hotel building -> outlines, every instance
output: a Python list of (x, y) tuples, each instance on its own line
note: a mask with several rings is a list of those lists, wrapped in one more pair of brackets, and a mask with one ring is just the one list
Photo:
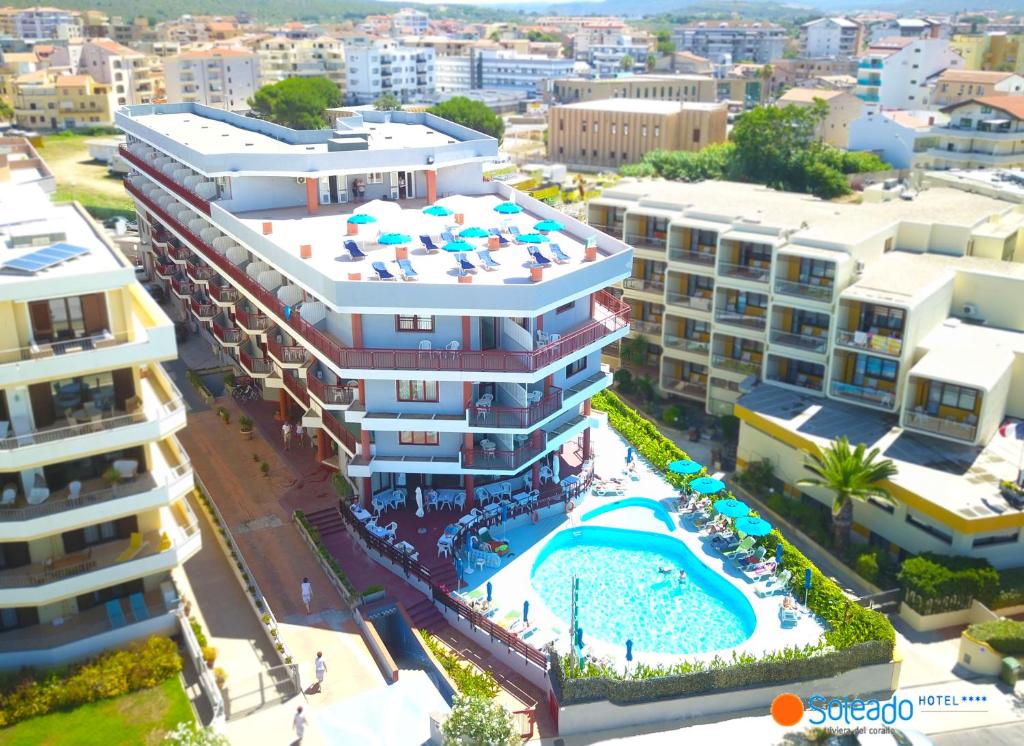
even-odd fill
[(1020, 564), (1024, 515), (1001, 496), (1000, 481), (1016, 479), (1023, 442), (998, 437), (996, 429), (1007, 418), (1024, 418), (1024, 211), (1015, 204), (951, 188), (934, 188), (906, 195), (880, 185), (864, 190), (864, 204), (838, 204), (748, 184), (637, 182), (617, 185), (589, 204), (589, 222), (634, 246), (633, 276), (623, 283), (625, 300), (631, 305), (631, 331), (648, 339), (647, 368), (656, 370), (663, 393), (697, 401), (713, 414), (736, 414), (741, 421), (738, 466), (767, 458), (773, 465), (780, 492), (815, 503), (829, 503), (828, 494), (797, 487), (806, 453), (824, 448), (839, 434), (880, 449), (900, 470), (889, 486), (898, 501), (895, 510), (874, 502), (854, 506), (857, 533), (894, 551), (930, 551), (986, 557), (1000, 567)]
[(63, 664), (139, 638), (171, 633), (177, 628), (176, 597), (170, 573), (200, 549), (201, 540), (196, 518), (183, 498), (193, 489), (192, 467), (174, 436), (186, 423), (183, 399), (159, 363), (177, 357), (173, 325), (136, 281), (133, 268), (77, 204), (51, 204), (53, 178), (26, 140), (0, 139), (0, 411), (0, 669)]
[[(474, 486), (516, 475), (536, 486), (543, 463), (570, 441), (589, 455), (590, 397), (611, 383), (600, 363), (601, 349), (628, 333), (628, 307), (607, 289), (629, 275), (632, 255), (627, 246), (497, 182), (483, 181), (482, 164), (497, 155), (496, 140), (426, 113), (359, 111), (338, 117), (334, 131), (299, 131), (190, 104), (122, 108), (116, 118), (129, 140), (122, 153), (132, 168), (126, 187), (136, 202), (146, 260), (221, 347), (278, 404), (280, 416), (297, 419), (316, 433), (318, 459), (352, 477), (362, 501), (398, 485), (463, 486), (472, 505)], [(570, 261), (531, 269), (526, 248), (511, 243), (491, 252), (497, 266), (486, 272), (476, 251), (465, 256), (479, 271), (461, 275), (451, 252), (424, 253), (417, 236), (428, 235), (440, 246), (442, 232), (515, 226), (525, 231), (546, 217), (564, 224), (556, 240)], [(413, 243), (397, 247), (378, 244), (379, 232), (408, 233)], [(418, 277), (411, 281), (377, 279), (401, 273), (395, 261), (405, 255)], [(505, 215), (494, 208), (514, 197), (520, 212)], [(342, 246), (349, 238), (367, 257), (353, 259)], [(430, 205), (447, 206), (451, 215), (435, 217), (423, 212)], [(376, 219), (360, 226), (348, 221), (355, 211)]]

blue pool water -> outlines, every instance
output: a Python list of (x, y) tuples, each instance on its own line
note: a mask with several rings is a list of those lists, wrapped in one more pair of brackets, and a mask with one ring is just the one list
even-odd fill
[[(569, 624), (571, 581), (573, 573), (580, 578), (579, 617), (584, 637), (624, 647), (627, 639), (633, 639), (635, 653), (693, 654), (735, 647), (750, 637), (756, 625), (754, 610), (741, 592), (700, 561), (683, 543), (669, 536), (617, 528), (588, 526), (558, 532), (539, 553), (531, 572), (532, 585), (543, 601), (564, 623)], [(684, 569), (688, 578), (681, 584), (678, 571)], [(661, 574), (661, 567), (673, 567), (672, 573)]]
[(664, 523), (669, 531), (675, 531), (676, 527), (671, 514), (663, 504), (656, 500), (636, 497), (618, 500), (590, 511), (582, 516), (582, 520), (586, 521), (606, 513), (623, 508), (634, 507), (641, 507), (651, 509), (656, 517)]

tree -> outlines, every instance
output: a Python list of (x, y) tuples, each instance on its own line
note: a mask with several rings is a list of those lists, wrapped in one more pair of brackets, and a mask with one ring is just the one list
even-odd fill
[(639, 367), (646, 365), (648, 352), (649, 340), (644, 334), (639, 334), (634, 337), (628, 337), (620, 341), (620, 359), (624, 364)]
[(483, 103), (461, 96), (457, 96), (428, 108), (427, 112), (488, 135), (500, 141), (503, 137), (505, 126), (504, 120)]
[(652, 72), (655, 68), (657, 63), (657, 59), (654, 54), (648, 54), (645, 63), (645, 67), (648, 72)]
[(306, 78), (288, 78), (273, 84), (261, 87), (249, 100), (249, 104), (258, 115), (275, 123), (294, 129), (318, 129), (330, 126), (323, 113), (326, 109), (338, 106), (341, 102), (341, 91), (335, 83), (324, 77), (310, 77)]
[(769, 64), (765, 64), (760, 69), (758, 75), (761, 82), (761, 102), (764, 103), (770, 92), (771, 80), (774, 73), (773, 67)]
[(621, 58), (620, 62), (620, 66), (623, 71), (631, 72), (634, 70), (636, 63), (633, 57), (627, 54)]
[(511, 714), (500, 704), (492, 700), (477, 696), (469, 696), (455, 695), (451, 712), (441, 728), (445, 746), (520, 746), (522, 739), (516, 728)]
[(386, 92), (379, 96), (373, 103), (375, 110), (380, 111), (391, 111), (400, 110), (402, 105), (398, 98), (392, 92)]
[(836, 553), (842, 555), (848, 546), (853, 518), (853, 501), (866, 501), (870, 496), (892, 501), (889, 491), (881, 486), (881, 482), (894, 476), (897, 472), (895, 464), (889, 459), (879, 460), (880, 450), (875, 448), (868, 452), (863, 442), (852, 449), (848, 440), (844, 435), (822, 453), (809, 454), (803, 467), (814, 476), (797, 481), (799, 485), (819, 487), (832, 493), (833, 536)]
[(538, 30), (531, 30), (527, 32), (527, 39), (531, 42), (559, 42), (560, 38), (556, 35), (549, 32), (542, 32)]
[(0, 98), (0, 120), (11, 121), (14, 117), (14, 112), (10, 105), (4, 100)]
[(658, 54), (664, 56), (672, 54), (676, 51), (676, 45), (671, 39), (671, 35), (669, 31), (664, 29), (656, 32), (656, 50)]

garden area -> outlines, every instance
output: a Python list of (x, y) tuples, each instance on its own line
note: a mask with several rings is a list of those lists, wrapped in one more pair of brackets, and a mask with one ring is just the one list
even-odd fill
[(116, 135), (117, 131), (110, 128), (96, 128), (84, 133), (69, 131), (44, 136), (38, 152), (53, 173), (58, 187), (53, 197), (56, 202), (77, 200), (96, 219), (101, 221), (119, 215), (134, 217), (133, 203), (124, 190), (122, 177), (108, 174), (107, 165), (91, 159), (85, 142), (91, 139)]

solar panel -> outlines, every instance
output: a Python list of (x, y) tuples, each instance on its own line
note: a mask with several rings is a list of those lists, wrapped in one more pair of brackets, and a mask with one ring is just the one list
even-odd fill
[(67, 243), (61, 242), (16, 258), (6, 262), (0, 266), (1, 271), (29, 274), (33, 274), (85, 254), (89, 254), (89, 249)]

